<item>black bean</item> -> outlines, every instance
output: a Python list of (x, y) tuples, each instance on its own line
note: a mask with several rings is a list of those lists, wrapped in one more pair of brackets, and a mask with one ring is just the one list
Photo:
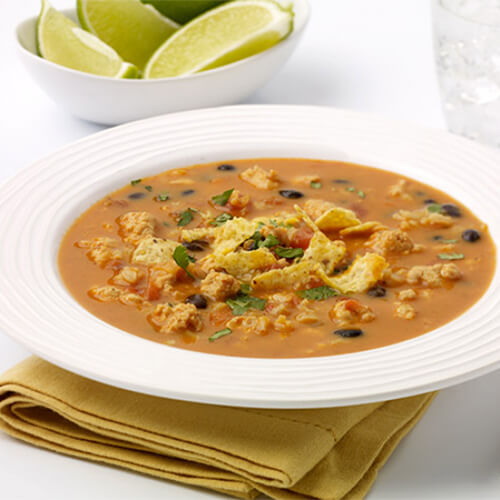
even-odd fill
[(206, 309), (207, 305), (207, 300), (205, 296), (201, 294), (193, 294), (185, 299), (185, 303), (192, 304), (198, 309)]
[(432, 240), (437, 241), (442, 240), (443, 238), (443, 236), (441, 235), (436, 235), (432, 237)]
[(228, 164), (222, 164), (218, 166), (217, 169), (221, 171), (232, 171), (236, 170), (236, 167), (232, 165)]
[(441, 213), (453, 217), (461, 217), (461, 212), (458, 206), (451, 204), (447, 203), (449, 204), (443, 204), (441, 208)]
[(437, 201), (433, 199), (425, 199), (424, 202), (424, 204), (437, 204)]
[(135, 192), (128, 195), (129, 200), (130, 199), (140, 199), (144, 197), (145, 197), (145, 193), (141, 192)]
[(181, 192), (182, 196), (187, 196), (191, 195), (195, 193), (195, 190), (191, 189), (187, 189), (189, 190), (185, 190)]
[(280, 190), (279, 192), (281, 196), (282, 196), (289, 199), (296, 199), (301, 198), (305, 195), (304, 194), (298, 191), (294, 190)]
[(186, 248), (191, 251), (198, 252), (204, 251), (206, 247), (209, 244), (205, 241), (201, 240), (192, 240), (194, 241), (186, 242), (182, 242), (182, 245)]
[(367, 293), (368, 295), (373, 297), (377, 297), (377, 298), (386, 296), (386, 290), (384, 287), (380, 286), (375, 286), (371, 288), (367, 291)]
[(345, 338), (352, 338), (357, 337), (363, 335), (363, 331), (360, 329), (356, 329), (352, 328), (354, 329), (339, 329), (334, 331), (334, 334), (338, 335)]
[(461, 234), (463, 240), (472, 243), (478, 241), (481, 237), (480, 233), (477, 231), (473, 229), (469, 229), (464, 231), (463, 230), (462, 236)]
[(334, 178), (333, 183), (340, 184), (349, 184), (350, 182), (349, 180), (345, 179), (335, 179)]

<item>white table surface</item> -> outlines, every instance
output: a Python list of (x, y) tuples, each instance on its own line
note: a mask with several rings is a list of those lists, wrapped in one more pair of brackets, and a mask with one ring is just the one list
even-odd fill
[[(249, 103), (311, 104), (334, 106), (372, 112), (412, 121), (434, 128), (444, 128), (433, 65), (429, 3), (423, 0), (313, 0), (313, 17), (302, 44), (285, 69), (250, 99)], [(396, 499), (429, 500), (448, 499), (487, 500), (500, 499), (500, 371), (470, 382), (441, 392), (419, 425), (394, 453), (369, 496), (369, 500)], [(181, 486), (113, 468), (70, 458), (28, 446), (0, 433), (0, 498), (9, 499), (166, 499), (193, 500), (227, 498), (197, 489)], [(37, 13), (39, 0), (4, 1), (0, 23), (0, 51), (2, 64), (0, 90), (0, 182), (39, 158), (72, 141), (97, 131), (103, 127), (73, 118), (47, 98), (32, 82), (17, 60), (13, 38), (14, 26), (22, 19)], [(0, 372), (5, 370), (29, 354), (5, 335), (0, 329)], [(69, 8), (75, 2), (64, 0), (53, 0), (54, 7)]]

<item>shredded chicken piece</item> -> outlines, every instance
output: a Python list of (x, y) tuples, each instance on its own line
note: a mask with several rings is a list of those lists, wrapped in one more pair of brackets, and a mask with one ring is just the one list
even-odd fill
[(399, 292), (398, 295), (399, 300), (404, 301), (409, 301), (413, 300), (417, 298), (417, 293), (412, 289), (407, 289)]
[(77, 248), (84, 248), (88, 249), (87, 256), (90, 260), (101, 267), (104, 267), (109, 264), (117, 261), (126, 259), (129, 253), (126, 249), (122, 248), (120, 242), (114, 239), (106, 237), (98, 237), (91, 240), (83, 240), (77, 243)]
[(424, 208), (411, 211), (405, 210), (400, 210), (393, 214), (393, 219), (400, 221), (400, 228), (404, 230), (419, 226), (445, 228), (453, 226), (453, 219), (449, 216), (434, 212), (430, 212)]
[(297, 296), (294, 294), (285, 292), (273, 294), (268, 300), (266, 310), (274, 315), (281, 315), (288, 316), (292, 311), (295, 307), (296, 300)]
[(388, 192), (390, 196), (403, 199), (404, 200), (411, 200), (413, 199), (411, 195), (406, 192), (406, 188), (408, 184), (408, 180), (402, 179), (395, 184), (389, 187)]
[(270, 318), (262, 314), (256, 313), (249, 313), (244, 315), (235, 317), (226, 323), (226, 327), (227, 327), (233, 330), (239, 328), (243, 330), (247, 334), (255, 334), (260, 336), (267, 335), (272, 330), (273, 324)]
[(370, 247), (378, 253), (382, 255), (393, 254), (400, 254), (407, 255), (413, 250), (414, 244), (411, 238), (406, 232), (397, 229), (395, 230), (389, 230), (379, 231), (373, 234), (370, 239), (366, 242), (366, 246)]
[(244, 194), (239, 191), (235, 189), (230, 196), (228, 201), (228, 205), (233, 209), (242, 212), (246, 209), (250, 202), (250, 197), (248, 194)]
[(406, 303), (395, 303), (395, 311), (394, 313), (396, 317), (407, 320), (410, 320), (415, 318), (416, 314), (415, 308), (410, 304)]
[(319, 319), (315, 311), (311, 307), (312, 303), (313, 302), (305, 299), (300, 302), (297, 308), (299, 310), (294, 319), (300, 323), (307, 324), (312, 324), (317, 323)]
[(174, 306), (167, 304), (159, 304), (149, 316), (151, 323), (162, 333), (166, 334), (190, 331), (194, 332), (202, 330), (202, 322), (196, 308), (193, 304), (178, 304)]
[(138, 268), (131, 266), (126, 266), (121, 269), (115, 274), (111, 280), (112, 283), (121, 286), (128, 286), (137, 284), (144, 276), (144, 272)]
[(421, 284), (434, 288), (444, 285), (442, 279), (457, 280), (461, 278), (461, 272), (457, 266), (451, 262), (447, 264), (438, 264), (427, 266), (415, 266), (408, 271), (407, 279), (407, 283), (412, 285)]

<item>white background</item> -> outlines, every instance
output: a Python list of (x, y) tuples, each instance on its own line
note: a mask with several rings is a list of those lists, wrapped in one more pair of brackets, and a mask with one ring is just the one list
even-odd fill
[[(285, 69), (247, 102), (253, 103), (314, 104), (348, 108), (400, 118), (436, 128), (444, 128), (433, 64), (429, 2), (422, 0), (312, 0), (313, 16), (302, 44)], [(441, 392), (420, 424), (396, 451), (384, 469), (368, 498), (372, 500), (393, 499), (431, 500), (444, 499), (491, 500), (500, 498), (500, 372)], [(16, 24), (24, 18), (36, 14), (39, 8), (39, 0), (3, 1), (0, 28), (1, 81), (0, 86), (0, 182), (41, 157), (68, 143), (103, 128), (74, 118), (47, 98), (27, 76), (16, 57), (13, 32)], [(37, 449), (0, 434), (0, 498), (11, 499), (172, 499), (187, 500), (227, 498), (191, 488), (183, 487), (113, 468), (85, 462)], [(0, 372), (5, 370), (29, 354), (3, 334), (0, 326)], [(60, 8), (72, 7), (73, 1), (53, 0), (53, 6)]]

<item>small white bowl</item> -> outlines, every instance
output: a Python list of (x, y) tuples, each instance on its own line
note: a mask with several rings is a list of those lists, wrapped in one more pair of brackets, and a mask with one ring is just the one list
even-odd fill
[[(31, 76), (49, 97), (76, 116), (90, 121), (108, 125), (112, 125), (172, 112), (230, 104), (240, 102), (257, 90), (284, 64), (297, 46), (309, 18), (310, 10), (309, 0), (293, 0), (295, 14), (294, 29), (289, 37), (275, 46), (259, 54), (223, 67), (188, 76), (162, 79), (142, 80), (117, 79), (102, 77), (66, 68), (48, 61), (38, 56), (36, 48), (36, 17), (29, 18), (18, 25), (16, 35), (20, 57)], [(74, 9), (62, 12), (76, 21), (76, 13)]]

